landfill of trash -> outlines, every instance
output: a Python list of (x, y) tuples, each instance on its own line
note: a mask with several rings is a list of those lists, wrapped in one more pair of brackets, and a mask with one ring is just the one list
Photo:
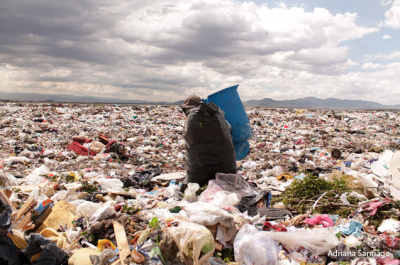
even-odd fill
[(246, 110), (254, 135), (249, 139), (250, 153), (241, 160), (236, 161), (237, 174), (220, 172), (204, 186), (190, 182), (182, 193), (181, 188), (186, 173), (184, 129), (187, 118), (179, 106), (50, 105), (26, 104), (22, 106), (6, 104), (0, 106), (1, 133), (0, 152), (0, 264), (82, 265), (129, 264), (244, 264), (248, 265), (331, 264), (399, 264), (400, 198), (400, 115), (393, 111), (344, 111), (250, 108)]

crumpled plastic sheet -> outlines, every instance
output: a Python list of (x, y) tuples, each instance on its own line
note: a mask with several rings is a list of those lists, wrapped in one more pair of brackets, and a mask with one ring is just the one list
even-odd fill
[(354, 220), (350, 220), (344, 225), (338, 225), (337, 228), (339, 230), (345, 235), (352, 235), (359, 236), (361, 235), (360, 232), (361, 231), (363, 227), (362, 223), (359, 222)]
[(329, 215), (325, 214), (321, 215), (318, 215), (311, 218), (307, 218), (304, 220), (304, 224), (305, 223), (313, 225), (320, 225), (320, 224), (324, 226), (325, 227), (330, 227), (334, 226), (334, 222), (330, 219)]
[(245, 224), (239, 231), (235, 237), (234, 246), (234, 251), (236, 260), (241, 264), (268, 265), (278, 265), (277, 252), (277, 243), (270, 237), (264, 232), (259, 232), (253, 225)]
[(371, 211), (370, 215), (373, 216), (377, 213), (378, 209), (378, 208), (382, 207), (384, 203), (390, 202), (390, 200), (384, 200), (386, 201), (375, 202), (371, 202), (366, 206), (368, 206), (365, 210), (367, 211)]
[(218, 207), (210, 204), (199, 202), (187, 203), (183, 202), (178, 204), (181, 208), (185, 208), (178, 213), (192, 222), (206, 226), (210, 226), (220, 224), (228, 228), (232, 228), (234, 224), (234, 220), (232, 216), (225, 211)]
[(396, 232), (400, 230), (400, 222), (392, 219), (385, 219), (378, 228), (378, 231), (381, 232), (385, 232), (389, 231), (392, 232)]

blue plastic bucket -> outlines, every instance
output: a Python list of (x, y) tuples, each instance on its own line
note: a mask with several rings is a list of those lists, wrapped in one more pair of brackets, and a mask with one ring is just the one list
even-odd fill
[(212, 94), (207, 97), (206, 102), (208, 103), (212, 102), (224, 111), (226, 120), (231, 124), (232, 128), (232, 138), (235, 149), (236, 159), (239, 160), (243, 159), (249, 152), (249, 144), (247, 140), (253, 135), (253, 131), (246, 113), (241, 100), (237, 91), (238, 85), (234, 85), (236, 86), (229, 87)]

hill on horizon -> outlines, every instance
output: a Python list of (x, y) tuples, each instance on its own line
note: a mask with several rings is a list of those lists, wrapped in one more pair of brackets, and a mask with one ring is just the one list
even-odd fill
[(265, 107), (269, 107), (306, 108), (321, 108), (344, 109), (399, 109), (400, 105), (385, 105), (378, 103), (370, 101), (356, 100), (344, 100), (335, 98), (331, 98), (323, 99), (312, 97), (306, 97), (293, 100), (282, 100), (278, 101), (270, 98), (266, 98), (259, 100), (252, 100), (244, 102), (243, 101), (243, 105), (249, 107), (254, 106)]
[[(266, 98), (258, 100), (243, 101), (243, 105), (246, 107), (260, 107), (283, 108), (318, 108), (341, 109), (400, 109), (400, 105), (385, 105), (371, 101), (355, 100), (345, 100), (334, 98), (323, 99), (312, 97), (307, 97), (291, 100), (274, 100), (270, 98)], [(171, 103), (165, 102), (155, 102), (140, 100), (125, 100), (117, 98), (85, 96), (86, 97), (64, 94), (51, 94), (29, 93), (12, 93), (0, 92), (0, 100), (20, 101), (59, 102), (94, 103), (128, 104), (166, 104), (181, 105), (185, 100), (181, 100)]]

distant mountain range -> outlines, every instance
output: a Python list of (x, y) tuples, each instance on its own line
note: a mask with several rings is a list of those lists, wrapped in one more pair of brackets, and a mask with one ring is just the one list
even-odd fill
[[(283, 100), (279, 101), (268, 98), (266, 98), (259, 100), (252, 100), (243, 102), (244, 107), (257, 107), (255, 106), (274, 108), (317, 108), (340, 109), (400, 109), (400, 105), (385, 105), (370, 101), (354, 100), (344, 100), (333, 98), (321, 99), (313, 97), (308, 97), (292, 100)], [(65, 102), (88, 103), (101, 103), (124, 104), (160, 104), (162, 105), (169, 104), (168, 102), (154, 102), (139, 100), (124, 100), (116, 98), (98, 97), (85, 97), (63, 94), (55, 94), (57, 95), (50, 94), (28, 93), (10, 93), (0, 92), (0, 100), (23, 101), (35, 101), (42, 102), (46, 101), (55, 102)], [(184, 100), (174, 102), (170, 104), (179, 105), (185, 101)]]
[(370, 101), (354, 100), (344, 100), (333, 98), (321, 99), (313, 97), (307, 97), (294, 100), (287, 100), (277, 101), (269, 98), (265, 98), (261, 100), (252, 100), (242, 103), (246, 106), (258, 106), (271, 107), (278, 108), (276, 107), (297, 108), (322, 108), (335, 109), (333, 108), (342, 109), (399, 109), (400, 105), (385, 105), (378, 103)]

